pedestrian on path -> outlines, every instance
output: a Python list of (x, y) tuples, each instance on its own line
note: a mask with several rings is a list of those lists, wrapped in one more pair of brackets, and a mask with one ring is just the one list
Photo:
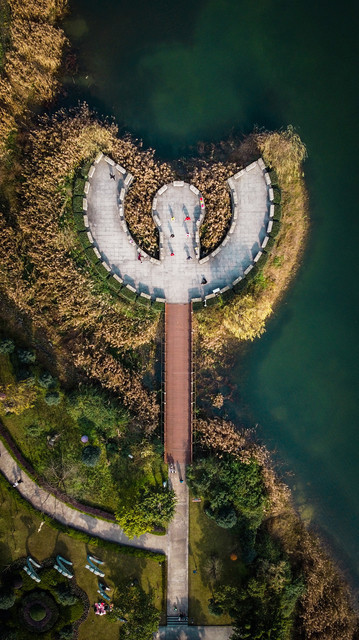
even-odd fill
[(18, 480), (14, 482), (12, 486), (15, 488), (21, 483), (23, 482), (21, 478), (18, 479)]
[(110, 174), (110, 179), (111, 179), (115, 180), (116, 178), (115, 179), (115, 174), (110, 173), (112, 174)]
[(175, 236), (172, 232), (170, 236), (172, 238), (174, 238)]
[(191, 219), (188, 215), (185, 217), (185, 221), (191, 221)]
[(192, 259), (192, 256), (189, 255), (189, 257), (188, 255), (186, 259), (188, 260)]
[(171, 221), (175, 221), (175, 217), (173, 216), (171, 216)]
[(171, 256), (174, 256), (175, 255), (174, 252), (171, 252)]

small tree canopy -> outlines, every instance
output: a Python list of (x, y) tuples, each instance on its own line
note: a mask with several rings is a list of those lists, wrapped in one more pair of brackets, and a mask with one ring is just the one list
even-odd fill
[(96, 466), (99, 460), (101, 451), (100, 448), (95, 446), (90, 445), (86, 447), (85, 447), (82, 452), (82, 462), (86, 465), (92, 467)]

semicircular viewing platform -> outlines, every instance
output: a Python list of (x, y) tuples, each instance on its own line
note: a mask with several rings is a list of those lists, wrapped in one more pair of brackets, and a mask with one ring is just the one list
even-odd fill
[(97, 256), (117, 280), (138, 293), (152, 299), (159, 298), (169, 303), (185, 303), (197, 298), (203, 299), (214, 292), (219, 293), (234, 285), (246, 275), (261, 255), (271, 229), (274, 206), (270, 206), (273, 196), (269, 176), (261, 158), (227, 180), (232, 202), (232, 217), (229, 231), (219, 247), (208, 256), (200, 260), (200, 247), (199, 230), (205, 214), (205, 203), (199, 191), (193, 186), (181, 181), (162, 186), (153, 201), (152, 212), (154, 221), (158, 228), (160, 241), (160, 260), (152, 258), (136, 245), (128, 229), (124, 214), (126, 195), (133, 178), (124, 168), (116, 164), (109, 158), (99, 154), (89, 172), (89, 177), (85, 187), (84, 217), (89, 239)]

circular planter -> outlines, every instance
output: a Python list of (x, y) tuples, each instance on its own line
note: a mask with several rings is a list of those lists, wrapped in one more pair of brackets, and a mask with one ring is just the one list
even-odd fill
[(34, 633), (44, 633), (50, 630), (55, 624), (59, 615), (58, 607), (54, 599), (47, 593), (43, 591), (37, 590), (29, 593), (23, 597), (20, 612), (21, 619), (26, 629)]

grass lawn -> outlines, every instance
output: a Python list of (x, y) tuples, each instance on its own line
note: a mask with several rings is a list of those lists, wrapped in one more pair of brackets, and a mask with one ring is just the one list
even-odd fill
[[(85, 568), (87, 552), (91, 552), (105, 562), (104, 569), (106, 582), (112, 588), (121, 580), (136, 577), (144, 590), (153, 593), (155, 606), (163, 613), (165, 605), (162, 566), (158, 562), (147, 558), (139, 558), (119, 553), (111, 549), (92, 548), (88, 545), (54, 529), (45, 523), (41, 526), (41, 517), (32, 513), (14, 498), (14, 491), (0, 473), (0, 570), (16, 559), (30, 554), (40, 562), (59, 553), (73, 562), (73, 567), (77, 583), (87, 593), (91, 605), (100, 597), (97, 593), (97, 578)], [(96, 640), (105, 636), (107, 640), (117, 640), (119, 633), (119, 623), (109, 623), (105, 617), (96, 616), (91, 608), (88, 618), (80, 627), (79, 636), (80, 640)]]
[[(240, 547), (238, 537), (232, 532), (219, 526), (205, 515), (203, 508), (203, 503), (193, 503), (190, 494), (189, 511), (189, 620), (193, 619), (195, 625), (223, 625), (230, 624), (231, 620), (228, 615), (214, 616), (208, 611), (208, 601), (212, 594), (212, 584), (206, 568), (206, 562), (213, 556), (217, 556), (222, 567), (221, 576), (221, 582), (230, 585), (238, 585), (245, 574), (245, 568), (240, 559)], [(230, 560), (230, 556), (234, 552), (239, 558), (235, 561)]]

